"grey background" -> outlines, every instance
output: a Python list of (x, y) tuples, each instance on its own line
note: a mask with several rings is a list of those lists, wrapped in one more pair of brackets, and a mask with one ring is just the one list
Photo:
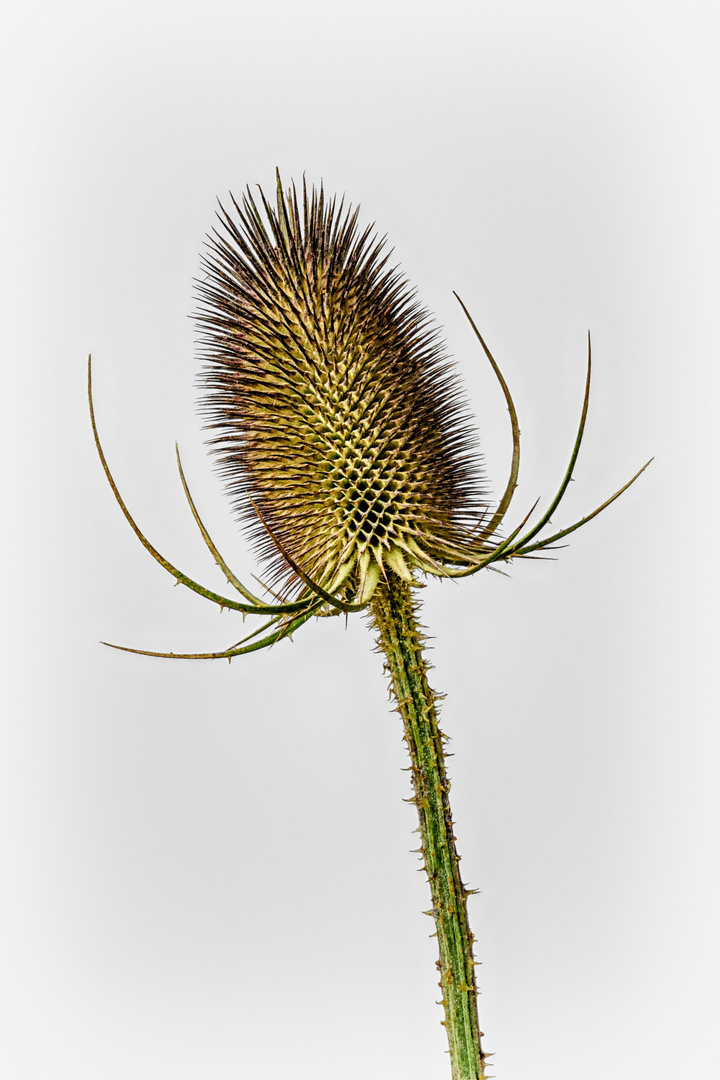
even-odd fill
[(468, 389), (494, 491), (503, 489), (511, 446), (504, 402), (451, 294), (461, 292), (503, 366), (520, 411), (524, 455), (514, 521), (556, 490), (572, 445), (582, 397), (587, 327), (593, 330), (595, 377), (586, 441), (559, 526), (595, 507), (654, 453), (655, 462), (631, 492), (573, 539), (558, 561), (513, 566), (510, 579), (487, 573), (457, 584), (431, 583), (423, 595), (451, 760), (458, 835), (478, 946), (481, 1022), (499, 1080), (642, 1080), (675, 1073), (701, 1080), (717, 1078), (718, 943), (717, 492), (719, 90), (717, 5), (699, 2), (384, 2), (32, 3), (6, 5), (2, 38), (3, 436), (4, 710), (0, 764), (2, 1074), (17, 1080), (398, 1080), (448, 1077), (425, 879), (408, 849), (418, 846), (400, 731), (364, 619), (319, 621), (276, 649), (226, 664), (172, 663), (104, 650), (98, 639), (174, 650), (222, 648), (240, 636), (239, 624), (179, 587), (145, 554), (120, 515), (94, 453), (85, 401), (86, 353), (94, 352), (98, 419), (115, 475), (141, 527), (166, 556), (213, 588), (222, 585), (187, 511), (173, 461), (177, 437), (201, 513), (237, 573), (255, 569), (209, 464), (194, 406), (192, 280), (218, 195), (303, 174), (363, 205), (443, 328)]

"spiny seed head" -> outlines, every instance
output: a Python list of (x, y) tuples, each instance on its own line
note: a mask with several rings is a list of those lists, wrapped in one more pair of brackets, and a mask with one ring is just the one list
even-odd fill
[(478, 457), (461, 392), (441, 340), (405, 279), (389, 263), (384, 241), (369, 227), (360, 232), (357, 211), (303, 184), (301, 206), (294, 186), (285, 194), (278, 175), (276, 207), (260, 192), (259, 206), (248, 189), (240, 205), (232, 198), (234, 215), (221, 208), (220, 228), (209, 238), (198, 311), (203, 359), (201, 410), (208, 426), (218, 431), (211, 441), (234, 505), (278, 581), (298, 582), (253, 507), (292, 559), (310, 577), (332, 593), (346, 585), (365, 603), (381, 577), (391, 572), (411, 581), (413, 566), (432, 573), (474, 547), (470, 532), (484, 508)]

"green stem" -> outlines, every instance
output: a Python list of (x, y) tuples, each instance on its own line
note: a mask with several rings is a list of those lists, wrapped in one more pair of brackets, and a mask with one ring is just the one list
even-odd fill
[(461, 880), (448, 792), (449, 788), (444, 759), (444, 736), (438, 726), (436, 697), (427, 682), (427, 665), (422, 652), (423, 640), (416, 617), (410, 586), (391, 573), (389, 583), (379, 583), (371, 605), (373, 621), (379, 633), (379, 645), (386, 658), (386, 668), (404, 725), (404, 737), (411, 756), (414, 800), (419, 813), (422, 854), (431, 889), (432, 907), (439, 947), (438, 966), (453, 1080), (488, 1080), (484, 1067), (487, 1057), (481, 1049), (473, 952), (474, 937), (469, 927), (467, 908), (468, 891)]

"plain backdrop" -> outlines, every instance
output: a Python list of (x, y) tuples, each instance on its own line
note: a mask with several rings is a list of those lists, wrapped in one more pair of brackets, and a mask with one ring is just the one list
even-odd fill
[(643, 479), (549, 562), (530, 562), (456, 583), (431, 582), (422, 594), (444, 727), (451, 739), (452, 800), (478, 944), (481, 1023), (499, 1080), (644, 1080), (669, 1075), (716, 1080), (718, 1065), (719, 827), (717, 488), (720, 16), (710, 0), (414, 0), (64, 1), (6, 2), (2, 30), (2, 606), (0, 1075), (24, 1080), (449, 1080), (426, 878), (419, 872), (405, 753), (370, 630), (362, 616), (309, 623), (294, 641), (226, 664), (153, 660), (104, 649), (99, 640), (174, 651), (220, 649), (242, 636), (241, 622), (178, 586), (142, 549), (117, 508), (94, 451), (86, 404), (86, 354), (93, 351), (98, 422), (115, 476), (142, 529), (170, 560), (214, 589), (224, 586), (187, 511), (173, 458), (177, 438), (201, 514), (236, 573), (257, 570), (209, 460), (196, 410), (193, 282), (219, 196), (304, 175), (363, 208), (442, 327), (475, 414), (491, 490), (504, 489), (511, 442), (505, 402), (451, 292), (461, 293), (502, 365), (520, 412), (524, 451), (513, 525), (539, 496), (548, 504), (566, 468), (581, 408), (588, 327), (593, 331), (595, 374), (586, 439), (558, 527), (594, 508), (654, 454)]

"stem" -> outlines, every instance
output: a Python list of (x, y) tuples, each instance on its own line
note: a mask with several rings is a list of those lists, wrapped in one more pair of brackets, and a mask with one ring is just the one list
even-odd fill
[(414, 800), (419, 814), (422, 854), (431, 889), (432, 907), (439, 947), (439, 971), (453, 1080), (488, 1080), (484, 1067), (487, 1057), (481, 1049), (473, 952), (474, 936), (470, 930), (467, 911), (467, 897), (470, 893), (461, 880), (448, 792), (450, 787), (445, 768), (443, 735), (438, 726), (436, 697), (427, 682), (427, 665), (422, 652), (423, 642), (409, 585), (393, 574), (389, 574), (390, 581), (378, 584), (371, 606), (373, 621), (379, 633), (379, 646), (386, 658), (386, 668), (404, 725), (404, 736), (411, 757)]

